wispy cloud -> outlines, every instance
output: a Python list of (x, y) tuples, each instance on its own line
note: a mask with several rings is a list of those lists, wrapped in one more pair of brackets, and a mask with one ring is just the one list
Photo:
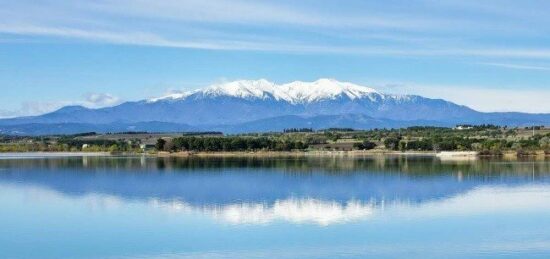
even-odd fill
[(98, 30), (93, 30), (64, 27), (55, 27), (33, 26), (35, 25), (25, 26), (18, 25), (12, 26), (0, 25), (0, 32), (7, 33), (25, 35), (48, 36), (52, 36), (68, 38), (90, 40), (98, 42), (102, 42), (118, 44), (139, 45), (163, 47), (186, 48), (215, 49), (233, 49), (229, 44), (206, 42), (180, 41), (175, 41), (166, 39), (155, 34), (143, 32), (122, 32)]
[(492, 66), (505, 68), (510, 69), (529, 70), (546, 71), (550, 71), (550, 67), (543, 66), (523, 65), (519, 64), (501, 63), (482, 62), (477, 64)]
[[(75, 29), (76, 28), (33, 26), (8, 26), (0, 24), (0, 32), (22, 35), (49, 36), (93, 41), (103, 43), (177, 48), (246, 51), (246, 50), (283, 52), (303, 54), (336, 54), (378, 56), (408, 56), (433, 57), (444, 56), (508, 58), (519, 59), (550, 59), (550, 49), (525, 49), (503, 48), (460, 49), (452, 48), (429, 48), (397, 46), (392, 47), (368, 46), (342, 46), (322, 45), (306, 42), (280, 42), (226, 40), (209, 39), (201, 40), (172, 40), (149, 32), (128, 32)], [(544, 67), (511, 65), (499, 63), (482, 63), (488, 65), (515, 68), (546, 70)]]
[(53, 111), (58, 109), (66, 105), (70, 105), (72, 102), (64, 101), (29, 101), (27, 102), (23, 102), (18, 109), (11, 110), (1, 109), (0, 112), (0, 118), (10, 118), (24, 116), (31, 116), (38, 115)]
[[(188, 0), (184, 1), (164, 0), (154, 2), (142, 0), (135, 1), (125, 0), (104, 0), (95, 2), (89, 5), (92, 9), (112, 14), (133, 17), (207, 23), (224, 23), (260, 26), (265, 25), (294, 25), (318, 27), (379, 28), (406, 29), (424, 29), (428, 27), (444, 27), (448, 19), (437, 20), (420, 16), (381, 14), (364, 9), (361, 15), (351, 14), (349, 9), (339, 10), (333, 9), (329, 12), (315, 8), (315, 6), (293, 2), (289, 3), (282, 1), (253, 1), (231, 0)], [(323, 4), (331, 3), (329, 1)]]
[(116, 96), (106, 93), (87, 93), (82, 96), (82, 100), (70, 101), (39, 101), (23, 102), (19, 109), (11, 110), (0, 109), (0, 118), (8, 118), (24, 116), (30, 116), (39, 115), (54, 111), (68, 105), (78, 105), (90, 108), (100, 108), (114, 106), (122, 103), (122, 99)]
[[(441, 3), (418, 0), (408, 8), (358, 1), (350, 1), (343, 5), (335, 0), (313, 5), (306, 2), (222, 0), (188, 0), (184, 1), (168, 0), (151, 1), (103, 0), (75, 4), (64, 1), (52, 0), (47, 5), (23, 0), (4, 4), (4, 10), (0, 12), (0, 33), (81, 40), (106, 43), (178, 48), (228, 50), (275, 51), (299, 53), (345, 54), (356, 55), (478, 57), (526, 59), (550, 59), (550, 48), (502, 45), (502, 41), (508, 38), (514, 39), (523, 34), (533, 32), (535, 36), (550, 32), (546, 26), (539, 25), (548, 18), (540, 15), (530, 16), (514, 9), (481, 5), (473, 1), (452, 1)], [(479, 34), (488, 39), (483, 45), (478, 43)], [(523, 17), (510, 25), (508, 17)], [(535, 8), (527, 7), (536, 14)], [(485, 18), (487, 14), (497, 16)], [(538, 23), (521, 22), (524, 20)], [(519, 4), (507, 3), (514, 6)]]

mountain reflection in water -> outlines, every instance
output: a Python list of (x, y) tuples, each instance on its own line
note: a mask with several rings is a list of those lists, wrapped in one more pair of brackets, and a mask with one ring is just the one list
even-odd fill
[[(428, 209), (432, 206), (446, 206), (455, 203), (455, 214), (470, 209), (492, 206), (492, 197), (507, 188), (509, 201), (528, 202), (530, 188), (541, 188), (546, 193), (545, 185), (550, 178), (550, 163), (543, 161), (506, 161), (500, 160), (444, 161), (431, 157), (397, 157), (349, 157), (205, 158), (101, 157), (40, 158), (18, 159), (0, 159), (0, 183), (44, 189), (65, 195), (87, 199), (106, 199), (128, 201), (142, 201), (155, 208), (178, 213), (197, 213), (231, 224), (264, 224), (277, 221), (325, 225), (367, 219), (386, 209), (401, 209), (416, 206), (420, 211)], [(546, 196), (535, 202), (545, 202)], [(524, 187), (530, 183), (537, 183), (533, 186)], [(478, 199), (472, 199), (472, 195), (477, 195)]]

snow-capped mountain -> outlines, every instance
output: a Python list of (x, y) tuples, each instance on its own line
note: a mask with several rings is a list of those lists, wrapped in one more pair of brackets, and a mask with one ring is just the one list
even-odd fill
[(214, 97), (227, 96), (246, 99), (258, 99), (262, 100), (271, 99), (277, 101), (283, 101), (294, 104), (303, 104), (321, 101), (328, 99), (333, 99), (344, 96), (352, 100), (368, 97), (373, 100), (377, 97), (383, 98), (385, 96), (379, 93), (374, 89), (346, 82), (340, 82), (333, 79), (322, 79), (312, 82), (295, 81), (287, 84), (279, 85), (268, 81), (264, 79), (258, 80), (240, 80), (222, 84), (218, 84), (202, 89), (186, 92), (176, 93), (161, 97), (148, 100), (150, 102), (156, 102), (168, 100), (181, 100), (193, 96)]
[[(242, 80), (214, 85), (191, 91), (173, 93), (169, 95), (133, 102), (128, 102), (112, 107), (97, 109), (91, 109), (79, 106), (69, 106), (44, 115), (0, 120), (0, 132), (41, 132), (44, 124), (56, 125), (63, 132), (81, 131), (85, 128), (92, 128), (96, 131), (119, 129), (126, 127), (133, 129), (143, 128), (153, 132), (159, 124), (158, 130), (207, 130), (214, 129), (232, 132), (280, 130), (286, 127), (312, 127), (316, 128), (344, 126), (358, 128), (395, 127), (417, 125), (453, 125), (459, 123), (489, 123), (505, 125), (517, 125), (550, 124), (550, 114), (498, 113), (482, 113), (461, 105), (439, 99), (432, 99), (414, 95), (394, 95), (381, 93), (371, 88), (332, 79), (322, 79), (312, 82), (297, 81), (279, 85), (264, 79), (258, 80)], [(56, 129), (49, 127), (48, 132)]]

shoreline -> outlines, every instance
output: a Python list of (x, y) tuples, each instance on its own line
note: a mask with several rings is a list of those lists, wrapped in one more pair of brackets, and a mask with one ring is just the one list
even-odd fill
[(436, 156), (437, 152), (410, 152), (388, 151), (315, 151), (253, 151), (247, 152), (243, 151), (235, 152), (187, 152), (161, 152), (150, 154), (151, 155), (161, 157), (218, 157), (245, 157), (249, 156), (268, 157), (295, 156), (381, 156), (379, 155), (388, 156)]
[(415, 156), (436, 157), (448, 159), (469, 158), (485, 158), (498, 157), (509, 158), (550, 157), (550, 155), (545, 154), (544, 151), (537, 151), (536, 155), (518, 156), (517, 153), (512, 151), (504, 152), (500, 155), (479, 155), (478, 152), (472, 151), (454, 151), (452, 155), (446, 156), (445, 155), (441, 156), (442, 152), (426, 151), (408, 151), (404, 152), (398, 151), (379, 150), (373, 151), (364, 151), (356, 150), (354, 151), (256, 151), (246, 152), (242, 151), (236, 152), (189, 152), (185, 151), (179, 152), (160, 152), (147, 154), (147, 155), (161, 157), (255, 157), (271, 157), (294, 156)]
[(89, 157), (112, 156), (137, 156), (160, 157), (178, 157), (182, 158), (189, 157), (313, 157), (317, 156), (336, 157), (357, 157), (364, 156), (368, 157), (383, 156), (432, 157), (437, 157), (443, 160), (466, 159), (489, 158), (543, 158), (549, 158), (550, 154), (546, 154), (540, 150), (531, 155), (519, 156), (513, 151), (506, 151), (499, 155), (481, 155), (474, 151), (461, 151), (445, 152), (423, 151), (405, 151), (407, 152), (384, 150), (364, 150), (342, 151), (329, 151), (321, 150), (319, 151), (238, 151), (225, 152), (223, 151), (207, 152), (190, 152), (186, 151), (176, 152), (146, 152), (142, 153), (126, 152), (69, 152), (65, 151), (61, 152), (10, 152), (0, 153), (0, 158), (28, 158), (51, 157)]
[(23, 158), (46, 157), (72, 157), (89, 156), (93, 156), (97, 157), (102, 156), (109, 156), (113, 155), (109, 152), (36, 152), (32, 151), (34, 152), (12, 152), (0, 153), (0, 158), (10, 158), (14, 157)]

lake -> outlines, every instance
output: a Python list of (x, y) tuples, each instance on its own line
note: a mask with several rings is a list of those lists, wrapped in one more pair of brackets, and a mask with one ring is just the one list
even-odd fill
[(511, 161), (494, 159), (456, 161), (424, 156), (412, 157), (267, 157), (178, 158), (95, 156), (49, 157), (11, 154), (0, 157), (0, 258), (328, 258), (434, 258), (495, 257), (518, 258), (550, 258), (550, 160), (529, 160)]

